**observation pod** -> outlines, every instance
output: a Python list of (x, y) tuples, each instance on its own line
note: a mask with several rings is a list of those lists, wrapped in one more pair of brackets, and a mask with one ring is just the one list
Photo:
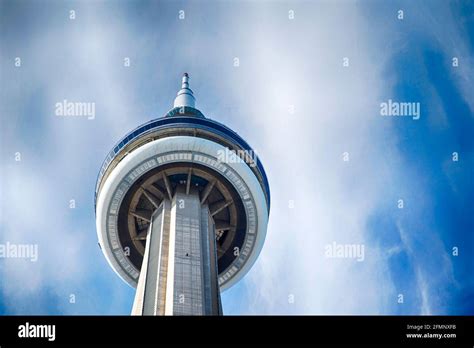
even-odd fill
[(195, 106), (195, 98), (189, 86), (189, 75), (184, 73), (181, 88), (174, 102), (174, 107), (164, 116), (144, 124), (124, 136), (107, 156), (98, 175), (95, 193), (96, 226), (100, 246), (109, 264), (124, 281), (137, 289), (132, 314), (141, 315), (222, 315), (220, 292), (229, 288), (240, 280), (254, 264), (263, 246), (266, 234), (270, 205), (270, 191), (264, 168), (252, 148), (236, 133), (222, 124), (206, 118)]

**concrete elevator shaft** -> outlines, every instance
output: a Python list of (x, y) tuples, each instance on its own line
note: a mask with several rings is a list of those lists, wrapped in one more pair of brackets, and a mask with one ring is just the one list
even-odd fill
[(222, 315), (222, 310), (218, 280), (216, 240), (215, 225), (207, 204), (202, 204), (198, 192), (195, 188), (184, 185), (179, 185), (171, 201), (167, 199), (163, 200), (160, 205), (153, 213), (147, 236), (145, 251), (132, 311), (132, 315)]

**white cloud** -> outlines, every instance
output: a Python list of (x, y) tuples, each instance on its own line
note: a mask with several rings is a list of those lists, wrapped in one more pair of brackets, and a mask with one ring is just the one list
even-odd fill
[[(371, 61), (370, 37), (363, 36), (364, 19), (355, 6), (349, 4), (339, 7), (325, 4), (311, 15), (311, 21), (301, 14), (297, 21), (286, 23), (278, 18), (276, 11), (269, 11), (268, 20), (251, 29), (255, 32), (251, 71), (247, 73), (253, 77), (251, 91), (236, 91), (242, 104), (251, 103), (251, 111), (243, 121), (250, 124), (247, 140), (256, 147), (266, 166), (272, 192), (272, 208), (266, 243), (262, 253), (247, 281), (252, 293), (257, 293), (248, 308), (253, 313), (355, 314), (360, 313), (380, 313), (391, 291), (391, 282), (378, 251), (365, 234), (367, 221), (379, 201), (386, 199), (386, 184), (393, 174), (390, 167), (392, 158), (387, 158), (386, 149), (379, 146), (381, 137), (388, 137), (387, 144), (391, 143), (390, 133), (378, 115), (380, 98), (390, 88), (383, 83), (380, 62)], [(360, 243), (365, 245), (366, 254), (365, 261), (359, 263), (352, 259), (328, 259), (324, 257), (324, 246), (334, 241), (341, 243)], [(348, 151), (350, 158), (349, 162), (343, 162), (342, 153)], [(288, 200), (295, 200), (295, 209), (288, 209)], [(343, 57), (349, 57), (349, 67), (343, 67)], [(295, 298), (294, 304), (288, 304), (288, 297), (291, 293)], [(294, 115), (288, 112), (288, 105), (294, 105)]]

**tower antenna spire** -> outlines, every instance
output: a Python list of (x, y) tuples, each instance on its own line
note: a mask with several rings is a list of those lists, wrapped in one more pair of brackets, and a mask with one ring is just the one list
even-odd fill
[(188, 73), (184, 73), (182, 79), (182, 84), (181, 88), (178, 92), (176, 97), (174, 101), (174, 107), (182, 107), (182, 106), (195, 108), (195, 98), (193, 94), (193, 92), (189, 87), (189, 75)]

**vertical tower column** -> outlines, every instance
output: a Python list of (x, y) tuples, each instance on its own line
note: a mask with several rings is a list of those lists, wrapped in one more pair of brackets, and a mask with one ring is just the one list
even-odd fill
[(187, 195), (185, 186), (179, 185), (171, 202), (165, 199), (159, 207), (153, 214), (151, 223), (148, 231), (144, 257), (139, 279), (132, 311), (132, 315), (221, 315), (222, 311), (218, 283), (217, 259), (214, 222), (209, 212), (208, 205), (200, 203), (199, 193), (193, 187)]

